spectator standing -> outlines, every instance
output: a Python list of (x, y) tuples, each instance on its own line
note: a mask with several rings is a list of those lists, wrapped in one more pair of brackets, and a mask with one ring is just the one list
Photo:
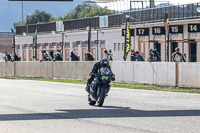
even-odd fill
[(109, 56), (108, 54), (109, 58), (109, 61), (113, 61), (113, 56), (111, 48), (109, 51)]
[(176, 51), (172, 54), (172, 61), (175, 62), (186, 62), (184, 55), (181, 53), (180, 54), (180, 49), (178, 47), (174, 50)]
[(87, 51), (85, 59), (85, 61), (94, 61), (94, 58), (90, 51)]
[(130, 54), (131, 61), (136, 61), (136, 55), (134, 49), (131, 49), (131, 56)]
[(7, 54), (7, 51), (5, 51), (5, 55), (4, 58), (5, 62), (10, 61), (11, 61), (11, 56), (8, 52)]
[(72, 50), (70, 57), (71, 57), (71, 61), (79, 61), (79, 59), (77, 55), (76, 56)]
[(142, 55), (140, 55), (138, 51), (135, 52), (136, 56), (136, 61), (144, 61), (144, 57), (143, 59)]
[(153, 49), (149, 49), (149, 55), (148, 60), (149, 62), (152, 57), (152, 53)]
[(61, 57), (59, 52), (57, 52), (55, 57), (55, 61), (63, 61), (63, 58)]
[(158, 52), (156, 50), (152, 50), (151, 53), (151, 55), (149, 59), (147, 60), (150, 62), (157, 62), (161, 61), (161, 59)]
[[(109, 54), (107, 50), (104, 50), (105, 58), (109, 60), (109, 61), (113, 61), (112, 56), (111, 54), (110, 56), (110, 52)], [(111, 53), (111, 50), (110, 51)]]
[(19, 58), (16, 53), (14, 53), (12, 61), (20, 61)]
[(53, 61), (51, 57), (50, 56), (49, 57), (47, 53), (43, 53), (43, 59), (40, 60), (40, 62), (45, 61)]

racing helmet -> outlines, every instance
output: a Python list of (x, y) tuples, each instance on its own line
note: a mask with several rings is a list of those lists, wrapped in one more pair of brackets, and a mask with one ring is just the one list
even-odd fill
[(103, 58), (100, 62), (101, 67), (108, 67), (109, 63), (109, 61), (108, 60), (104, 58), (104, 60)]

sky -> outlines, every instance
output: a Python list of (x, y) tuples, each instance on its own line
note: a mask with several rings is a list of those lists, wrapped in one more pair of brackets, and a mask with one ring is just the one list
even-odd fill
[[(75, 7), (79, 4), (80, 4), (84, 1), (90, 1), (88, 0), (75, 0), (72, 2), (24, 2), (24, 18), (27, 17), (25, 16), (34, 12), (34, 10), (42, 10), (46, 11), (50, 13), (55, 17), (64, 16), (69, 10), (74, 8)], [(18, 22), (22, 17), (21, 2), (16, 2), (5, 0), (0, 0), (0, 32), (10, 32), (10, 29), (13, 28), (13, 22)], [(177, 0), (168, 0), (173, 4), (182, 4), (191, 3), (200, 2), (200, 0)], [(131, 0), (127, 0), (125, 1), (130, 1)], [(164, 1), (163, 0), (158, 0), (161, 1)], [(129, 7), (128, 5), (127, 8)], [(126, 2), (128, 3), (130, 2)]]
[[(80, 4), (85, 0), (75, 0), (72, 2), (24, 2), (24, 17), (25, 19), (26, 15), (33, 13), (36, 10), (42, 10), (46, 11), (50, 13), (55, 17), (63, 16), (68, 13), (67, 12), (75, 7), (79, 4)], [(10, 32), (10, 30), (13, 26), (13, 22), (17, 22), (22, 19), (22, 13), (21, 2), (16, 2), (5, 0), (0, 0), (0, 32)]]

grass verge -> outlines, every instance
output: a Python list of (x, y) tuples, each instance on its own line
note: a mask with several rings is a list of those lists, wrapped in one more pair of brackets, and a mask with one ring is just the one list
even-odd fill
[[(150, 90), (161, 91), (176, 92), (191, 93), (200, 94), (200, 89), (187, 89), (189, 88), (185, 89), (181, 88), (165, 87), (155, 85), (151, 85), (135, 84), (118, 83), (112, 83), (112, 87), (124, 88), (135, 89)], [(55, 79), (39, 78), (28, 78), (16, 77), (10, 76), (0, 75), (0, 78), (5, 79), (13, 79), (30, 80), (45, 81), (52, 82), (56, 82), (67, 83), (82, 84), (86, 84), (86, 81), (70, 79)]]

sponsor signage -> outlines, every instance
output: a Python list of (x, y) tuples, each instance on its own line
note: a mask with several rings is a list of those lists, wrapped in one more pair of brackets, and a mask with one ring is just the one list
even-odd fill
[(56, 30), (57, 32), (61, 32), (65, 30), (62, 28), (64, 28), (63, 23), (63, 21), (56, 21)]
[(108, 16), (100, 16), (99, 19), (100, 28), (108, 27)]

